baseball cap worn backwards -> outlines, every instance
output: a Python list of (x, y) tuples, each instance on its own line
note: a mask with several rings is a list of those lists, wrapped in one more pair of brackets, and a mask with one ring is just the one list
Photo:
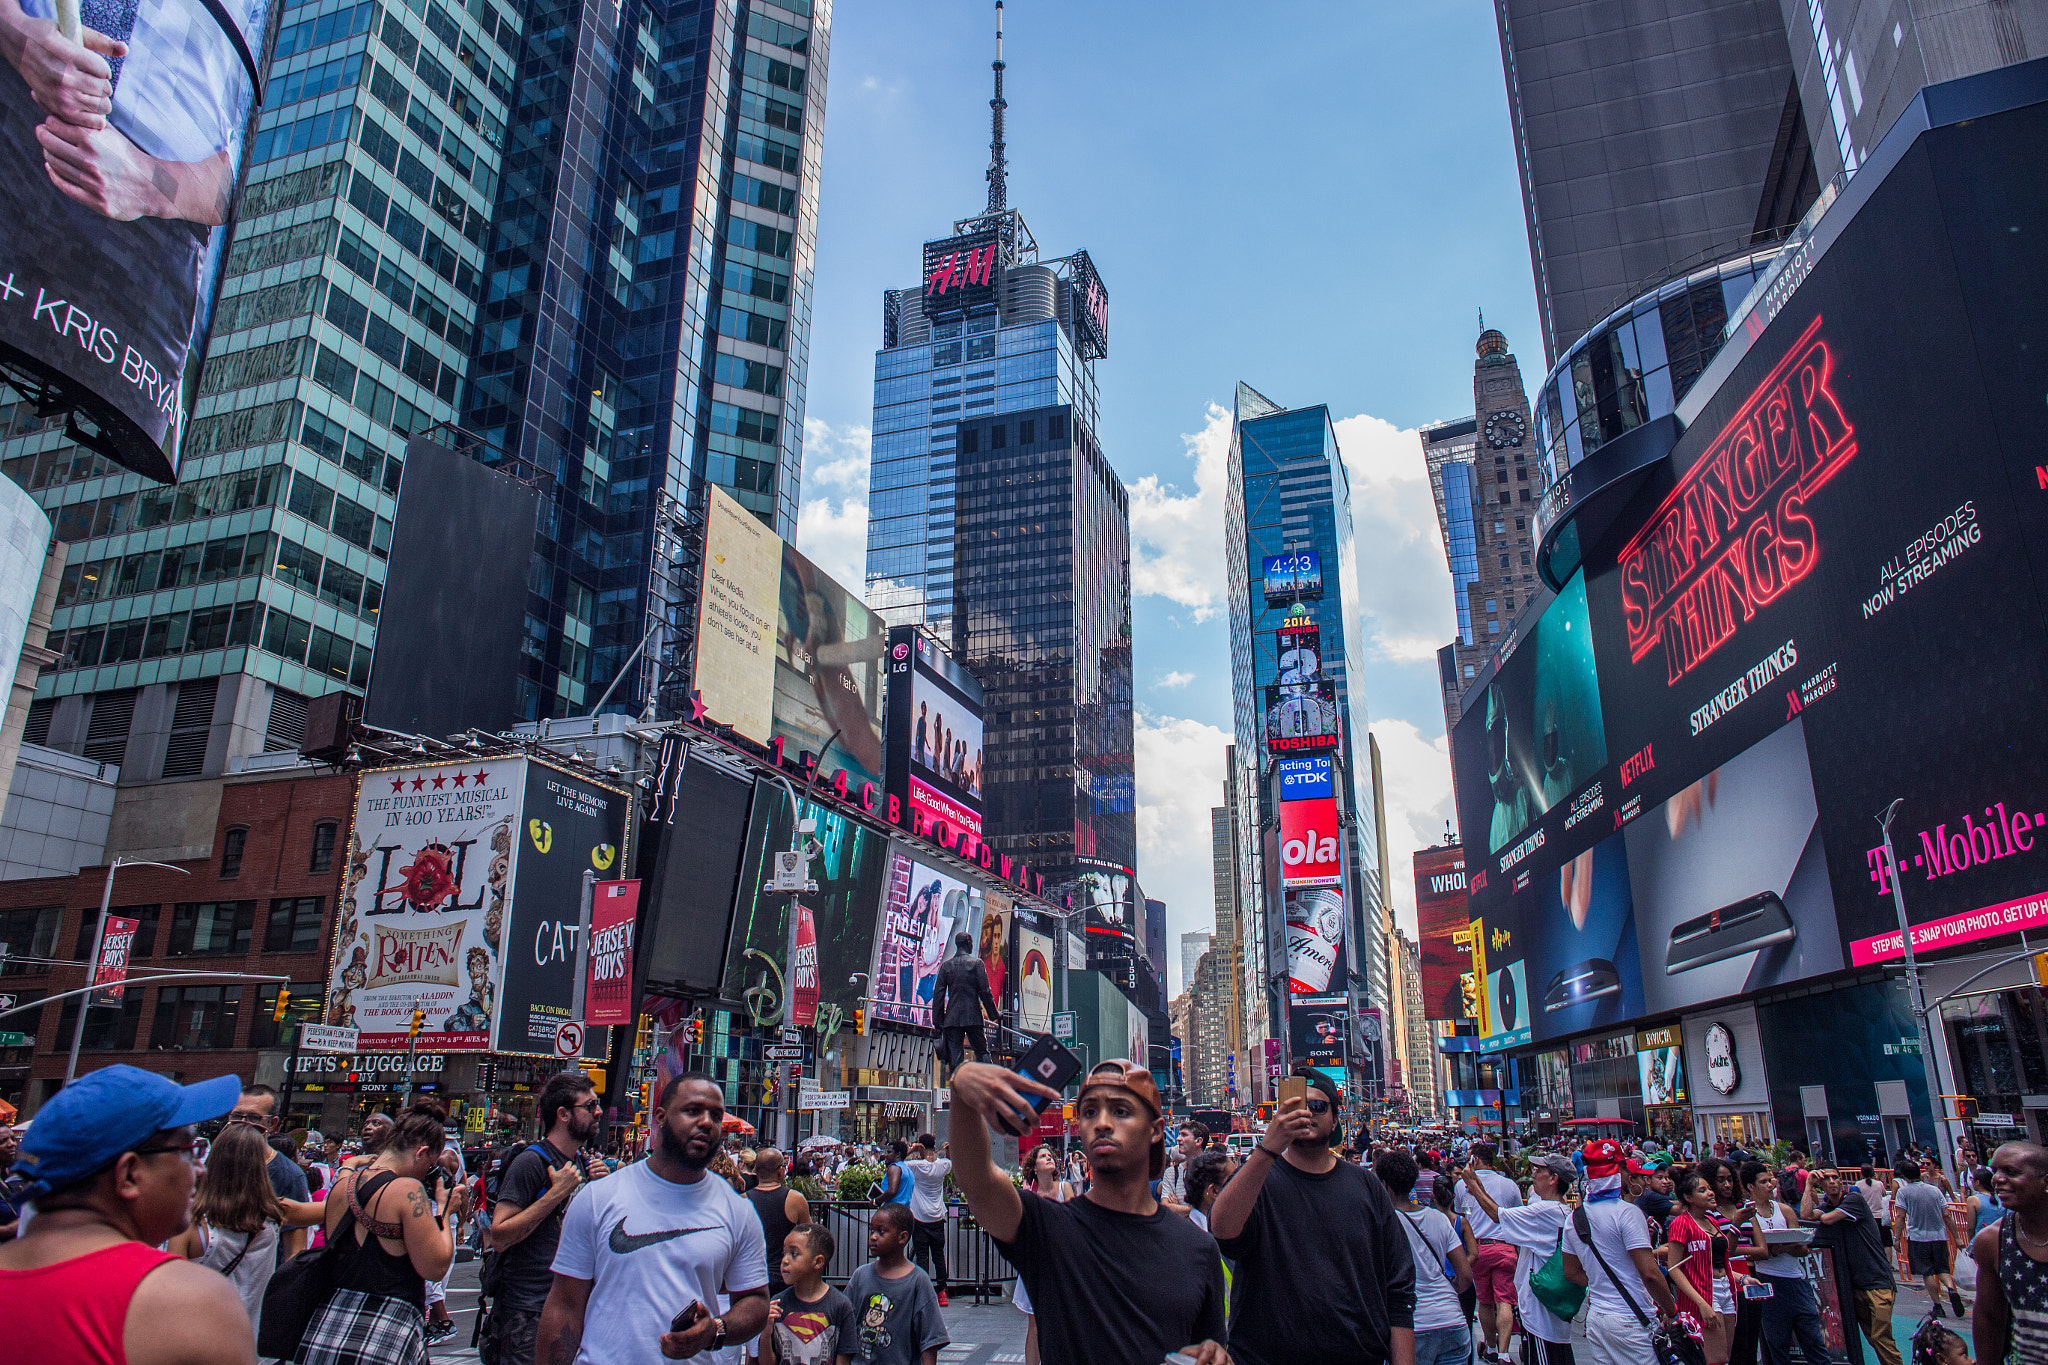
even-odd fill
[[(1094, 1091), (1121, 1092), (1147, 1108), (1155, 1119), (1164, 1116), (1156, 1083), (1149, 1070), (1125, 1059), (1110, 1059), (1097, 1064), (1089, 1070), (1084, 1078), (1077, 1098), (1084, 1100)], [(1150, 1157), (1150, 1179), (1160, 1179), (1165, 1167), (1165, 1146), (1163, 1138), (1153, 1144)]]
[(159, 1131), (195, 1124), (229, 1113), (241, 1095), (241, 1079), (230, 1074), (184, 1087), (161, 1075), (119, 1063), (99, 1069), (70, 1083), (38, 1111), (35, 1123), (22, 1144), (15, 1168), (32, 1176), (32, 1195), (62, 1189), (97, 1173)]

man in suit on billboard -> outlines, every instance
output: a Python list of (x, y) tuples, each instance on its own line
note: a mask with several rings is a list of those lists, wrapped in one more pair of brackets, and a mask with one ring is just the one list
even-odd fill
[(959, 931), (953, 940), (957, 953), (940, 966), (933, 999), (933, 1019), (941, 1028), (940, 1056), (950, 1070), (958, 1067), (964, 1058), (964, 1045), (971, 1042), (977, 1059), (986, 1061), (990, 1055), (983, 1020), (984, 1012), (989, 1019), (1000, 1019), (999, 1009), (992, 992), (984, 964), (973, 955), (974, 939), (969, 933)]

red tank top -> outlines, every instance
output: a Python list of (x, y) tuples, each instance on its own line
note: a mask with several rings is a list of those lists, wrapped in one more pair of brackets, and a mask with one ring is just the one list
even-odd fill
[(0, 1271), (0, 1321), (7, 1322), (11, 1356), (52, 1365), (125, 1365), (125, 1322), (133, 1295), (144, 1277), (176, 1256), (136, 1242), (125, 1243), (36, 1269)]

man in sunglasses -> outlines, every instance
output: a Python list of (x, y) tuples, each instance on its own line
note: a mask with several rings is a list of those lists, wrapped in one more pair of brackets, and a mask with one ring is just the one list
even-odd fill
[(1203, 1365), (1227, 1365), (1224, 1275), (1216, 1241), (1190, 1221), (1167, 1212), (1150, 1193), (1165, 1167), (1164, 1122), (1157, 1087), (1149, 1071), (1131, 1061), (1115, 1060), (1097, 1064), (1082, 1079), (1074, 1122), (1094, 1178), (1085, 1195), (1059, 1204), (1017, 1188), (991, 1158), (988, 1122), (1016, 1136), (1036, 1125), (1035, 1099), (1059, 1103), (1059, 1094), (1037, 1080), (990, 1065), (966, 1062), (954, 1072), (951, 1083), (953, 1175), (973, 1214), (1018, 1271), (1033, 1304), (1043, 1365), (1095, 1365), (1099, 1362), (1158, 1362), (1177, 1350)]
[(128, 1065), (99, 1068), (67, 1086), (39, 1110), (17, 1160), (30, 1176), (35, 1215), (22, 1235), (0, 1247), (0, 1322), (5, 1322), (10, 1359), (67, 1365), (255, 1365), (252, 1322), (232, 1282), (209, 1268), (155, 1248), (188, 1227), (201, 1147), (193, 1125), (221, 1116), (233, 1105), (240, 1081), (229, 1075), (186, 1087)]
[[(243, 1087), (227, 1122), (255, 1127), (267, 1137), (279, 1131), (280, 1118), (277, 1112), (278, 1094), (274, 1088), (260, 1083)], [(279, 1199), (304, 1203), (311, 1199), (310, 1186), (304, 1171), (291, 1157), (281, 1152), (274, 1152), (265, 1170), (273, 1191)], [(287, 1227), (278, 1247), (277, 1258), (280, 1265), (304, 1249), (307, 1233), (305, 1227)]]
[(603, 1107), (592, 1080), (580, 1072), (566, 1071), (553, 1076), (544, 1087), (535, 1110), (544, 1138), (520, 1151), (503, 1169), (485, 1242), (496, 1258), (486, 1269), (492, 1301), (479, 1340), (480, 1358), (489, 1365), (533, 1365), (540, 1318), (555, 1278), (552, 1272), (567, 1206), (585, 1180), (601, 1179), (610, 1169), (598, 1153), (604, 1128)]
[(1386, 1188), (1370, 1170), (1338, 1160), (1331, 1146), (1342, 1139), (1339, 1117), (1341, 1091), (1326, 1073), (1304, 1064), (1293, 1071), (1309, 1083), (1308, 1097), (1281, 1100), (1267, 1129), (1210, 1209), (1210, 1227), (1234, 1268), (1230, 1343), (1240, 1365), (1353, 1362), (1359, 1365), (1415, 1365), (1415, 1264), (1406, 1233)]

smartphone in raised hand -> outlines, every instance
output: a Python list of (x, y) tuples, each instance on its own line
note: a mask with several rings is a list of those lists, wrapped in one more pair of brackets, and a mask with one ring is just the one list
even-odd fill
[[(1040, 1037), (1018, 1062), (1014, 1073), (1046, 1085), (1056, 1092), (1061, 1092), (1082, 1069), (1080, 1059), (1050, 1036)], [(1045, 1096), (1033, 1094), (1030, 1098), (1034, 1112), (1042, 1112), (1050, 1100)], [(998, 1126), (1012, 1137), (1023, 1137), (1023, 1131), (1011, 1127), (1008, 1122), (998, 1118)]]
[(1280, 1078), (1277, 1092), (1278, 1100), (1283, 1103), (1290, 1098), (1306, 1100), (1308, 1086), (1305, 1078), (1291, 1075)]

